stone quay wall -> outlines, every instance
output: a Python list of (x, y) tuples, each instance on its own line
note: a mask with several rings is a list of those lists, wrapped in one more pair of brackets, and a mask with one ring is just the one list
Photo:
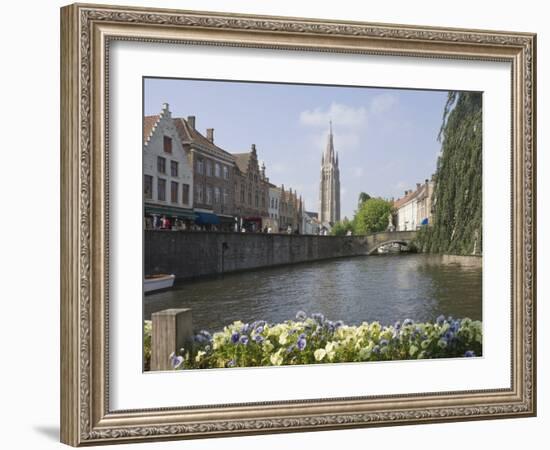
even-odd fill
[(145, 274), (164, 273), (174, 273), (179, 280), (256, 268), (315, 261), (340, 257), (347, 257), (367, 254), (369, 243), (365, 237), (345, 236), (325, 236), (249, 233), (240, 233), (146, 230), (144, 244)]

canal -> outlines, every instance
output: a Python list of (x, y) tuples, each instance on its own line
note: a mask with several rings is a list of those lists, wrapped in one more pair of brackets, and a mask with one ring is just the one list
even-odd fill
[(366, 321), (379, 321), (384, 325), (408, 318), (418, 321), (433, 320), (441, 314), (458, 318), (482, 319), (482, 276), (481, 259), (474, 257), (451, 257), (436, 255), (402, 253), (393, 255), (353, 257), (256, 270), (185, 282), (177, 285), (172, 290), (144, 296), (144, 318), (149, 321), (153, 312), (169, 308), (192, 308), (194, 327), (218, 332), (225, 325), (237, 320), (248, 322), (263, 320), (270, 322), (281, 322), (295, 317), (296, 312), (302, 310), (309, 314), (318, 312), (333, 320), (342, 320), (347, 324), (354, 325)]

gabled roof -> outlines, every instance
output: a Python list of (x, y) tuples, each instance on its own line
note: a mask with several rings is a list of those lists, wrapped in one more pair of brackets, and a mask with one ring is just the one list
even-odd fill
[(408, 194), (401, 198), (396, 200), (393, 204), (394, 208), (398, 209), (410, 202), (420, 194), (422, 190), (422, 187), (421, 189), (414, 191), (409, 192)]
[(233, 153), (232, 156), (237, 166), (242, 173), (246, 173), (248, 170), (251, 153), (252, 152), (248, 152), (246, 153)]
[(143, 120), (143, 144), (147, 143), (147, 142), (150, 137), (154, 127), (158, 122), (160, 118), (160, 115), (154, 115), (152, 116), (145, 116)]
[(184, 118), (173, 118), (180, 139), (184, 142), (192, 142), (199, 145), (200, 147), (217, 155), (226, 158), (231, 157), (230, 153), (222, 149), (209, 140), (194, 128), (192, 128)]

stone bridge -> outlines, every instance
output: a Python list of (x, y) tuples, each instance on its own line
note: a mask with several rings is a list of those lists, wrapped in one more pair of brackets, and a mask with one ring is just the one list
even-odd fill
[(161, 273), (174, 273), (179, 280), (250, 269), (323, 260), (334, 258), (368, 255), (375, 253), (378, 248), (384, 245), (393, 243), (408, 244), (414, 239), (416, 231), (382, 232), (364, 236), (323, 236), (253, 233), (200, 232), (192, 231), (169, 231), (145, 230), (144, 269), (146, 274)]
[(393, 232), (381, 232), (363, 236), (358, 236), (355, 238), (361, 240), (364, 246), (366, 254), (370, 255), (376, 252), (381, 247), (388, 244), (396, 243), (404, 245), (407, 245), (415, 238), (417, 231), (395, 231)]

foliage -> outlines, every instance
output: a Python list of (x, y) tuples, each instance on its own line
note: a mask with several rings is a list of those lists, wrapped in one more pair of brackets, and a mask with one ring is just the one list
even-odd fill
[(150, 370), (151, 350), (151, 345), (152, 325), (151, 321), (145, 321), (144, 326), (144, 370)]
[(393, 207), (391, 202), (378, 198), (371, 198), (363, 203), (362, 203), (354, 218), (355, 230), (356, 234), (365, 234), (383, 231), (388, 227), (388, 216), (392, 213)]
[(372, 198), (368, 193), (362, 192), (359, 194), (358, 203), (358, 208), (360, 208), (363, 203)]
[(435, 187), (432, 199), (433, 205), (433, 226), (418, 234), (416, 241), (419, 248), (427, 252), (467, 255), (482, 253), (482, 98), (480, 93), (470, 92), (450, 92), (445, 108), (439, 137), (442, 141), (442, 153), (439, 159), (435, 176)]
[(364, 322), (358, 326), (347, 326), (342, 321), (335, 322), (325, 319), (322, 314), (313, 314), (308, 318), (304, 312), (298, 312), (296, 319), (277, 324), (269, 324), (263, 320), (248, 324), (239, 321), (227, 326), (222, 331), (212, 335), (205, 330), (196, 334), (193, 349), (183, 349), (177, 354), (169, 355), (174, 369), (241, 367), (291, 365), (345, 362), (379, 361), (482, 356), (482, 325), (479, 321), (438, 317), (435, 322), (417, 323), (409, 319), (390, 326), (383, 326), (377, 322)]
[(344, 236), (349, 232), (347, 231), (352, 231), (353, 233), (354, 227), (353, 222), (350, 221), (346, 218), (344, 218), (343, 221), (337, 222), (334, 225), (331, 229), (331, 230), (330, 234), (334, 236)]

